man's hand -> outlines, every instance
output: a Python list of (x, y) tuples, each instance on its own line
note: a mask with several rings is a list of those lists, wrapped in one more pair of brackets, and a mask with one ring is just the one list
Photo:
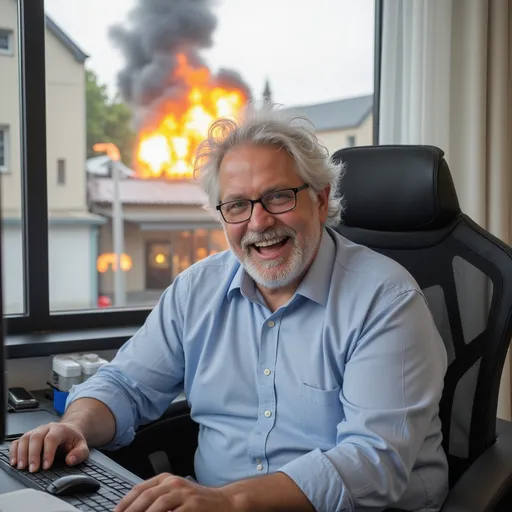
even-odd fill
[(17, 466), (19, 470), (28, 468), (30, 472), (38, 471), (41, 465), (41, 459), (43, 469), (49, 469), (54, 462), (55, 454), (58, 448), (62, 447), (66, 453), (66, 458), (65, 460), (68, 465), (73, 465), (83, 461), (89, 456), (89, 449), (86, 441), (83, 435), (77, 427), (64, 423), (51, 423), (41, 426), (24, 434), (20, 439), (14, 441), (10, 447), (10, 465)]
[(220, 488), (206, 488), (186, 479), (167, 473), (162, 473), (155, 477), (137, 485), (124, 497), (114, 510), (114, 512), (166, 512), (175, 510), (181, 512), (237, 512), (235, 505), (231, 497)]

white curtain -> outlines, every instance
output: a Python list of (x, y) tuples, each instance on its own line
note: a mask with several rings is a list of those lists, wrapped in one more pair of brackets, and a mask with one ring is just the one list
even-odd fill
[[(512, 68), (512, 3), (507, 0), (383, 0), (382, 65), (381, 74), (379, 144), (433, 144), (443, 149), (453, 175), (462, 210), (476, 222), (507, 243), (512, 245), (511, 217), (512, 207), (512, 99), (511, 90)], [(511, 368), (508, 358), (502, 378), (498, 416), (511, 419)]]

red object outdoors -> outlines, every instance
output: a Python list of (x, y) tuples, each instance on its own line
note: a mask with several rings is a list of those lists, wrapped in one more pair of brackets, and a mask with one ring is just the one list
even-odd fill
[(106, 296), (103, 295), (98, 297), (98, 307), (108, 307), (112, 306), (112, 303), (111, 299), (107, 296)]

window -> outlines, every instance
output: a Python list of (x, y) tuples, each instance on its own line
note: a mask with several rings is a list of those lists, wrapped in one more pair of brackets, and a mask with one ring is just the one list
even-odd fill
[(4, 54), (13, 55), (13, 31), (8, 29), (0, 28), (0, 55)]
[(58, 159), (57, 162), (57, 184), (60, 185), (65, 185), (66, 181), (66, 165), (65, 167), (66, 162), (65, 159)]
[(18, 32), (18, 1), (0, 0), (0, 76), (1, 83), (0, 106), (0, 171), (2, 246), (3, 292), (4, 314), (24, 314), (26, 309), (25, 298), (25, 273), (24, 262), (27, 256), (23, 242), (25, 231), (23, 219), (24, 201), (22, 190), (21, 125), (20, 104), (21, 92), (19, 70), (21, 62), (19, 54), (12, 58), (3, 58), (11, 49)]
[[(200, 11), (175, 8), (176, 2), (168, 2), (162, 10), (144, 0), (130, 0), (104, 3), (100, 12), (91, 0), (19, 0), (24, 53), (21, 57), (24, 129), (0, 117), (10, 128), (10, 167), (25, 178), (26, 219), (22, 221), (29, 247), (19, 266), (28, 270), (28, 314), (9, 317), (9, 332), (70, 329), (141, 324), (165, 287), (180, 272), (197, 261), (228, 248), (219, 220), (203, 209), (204, 193), (189, 180), (195, 145), (204, 137), (211, 119), (231, 112), (215, 109), (228, 106), (234, 113), (248, 98), (272, 100), (311, 118), (319, 136), (331, 152), (344, 146), (346, 131), (369, 126), (372, 120), (374, 0), (318, 0), (313, 11), (309, 5), (286, 0), (277, 3), (265, 0), (255, 8), (250, 0), (224, 0), (218, 3), (201, 2)], [(129, 52), (141, 50), (140, 31), (156, 34), (148, 42), (147, 59), (139, 60)], [(283, 41), (282, 26), (292, 9), (297, 28)], [(199, 134), (191, 133), (184, 117), (202, 113)], [(180, 40), (190, 42), (198, 53), (190, 58), (178, 51)], [(223, 84), (223, 101), (213, 103), (209, 101), (215, 84)], [(335, 19), (351, 18), (350, 28), (339, 33)], [(360, 143), (371, 143), (371, 130), (362, 129)], [(13, 158), (19, 146), (26, 159), (14, 165)], [(170, 77), (180, 83), (176, 90), (167, 88)], [(261, 24), (266, 26), (267, 36), (263, 42), (259, 34)], [(14, 144), (13, 134), (24, 133), (19, 145)], [(157, 34), (168, 34), (172, 24), (175, 41)], [(17, 4), (11, 0), (0, 0), (0, 13), (5, 5)], [(179, 82), (184, 75), (194, 78), (191, 83)], [(185, 96), (167, 94), (175, 90), (188, 92)], [(254, 12), (248, 21), (245, 14), (249, 8)], [(10, 104), (17, 104), (18, 97), (11, 97)], [(121, 159), (112, 157), (118, 149)], [(305, 31), (313, 35), (305, 41)], [(335, 60), (339, 66), (326, 65)], [(157, 24), (166, 30), (155, 30)]]
[(0, 172), (8, 172), (8, 149), (9, 145), (8, 136), (8, 126), (0, 126)]
[(354, 135), (350, 135), (348, 136), (347, 137), (347, 147), (352, 147), (356, 146), (356, 136)]

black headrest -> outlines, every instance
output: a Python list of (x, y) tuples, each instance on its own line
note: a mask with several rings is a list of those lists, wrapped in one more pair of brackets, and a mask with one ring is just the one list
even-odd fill
[(340, 183), (340, 188), (345, 200), (345, 210), (342, 221), (345, 226), (381, 231), (399, 231), (432, 230), (444, 227), (460, 213), (460, 209), (452, 178), (442, 150), (433, 146), (395, 146), (370, 146), (349, 148), (338, 150), (332, 157), (335, 162), (343, 161), (346, 166), (346, 172)]

